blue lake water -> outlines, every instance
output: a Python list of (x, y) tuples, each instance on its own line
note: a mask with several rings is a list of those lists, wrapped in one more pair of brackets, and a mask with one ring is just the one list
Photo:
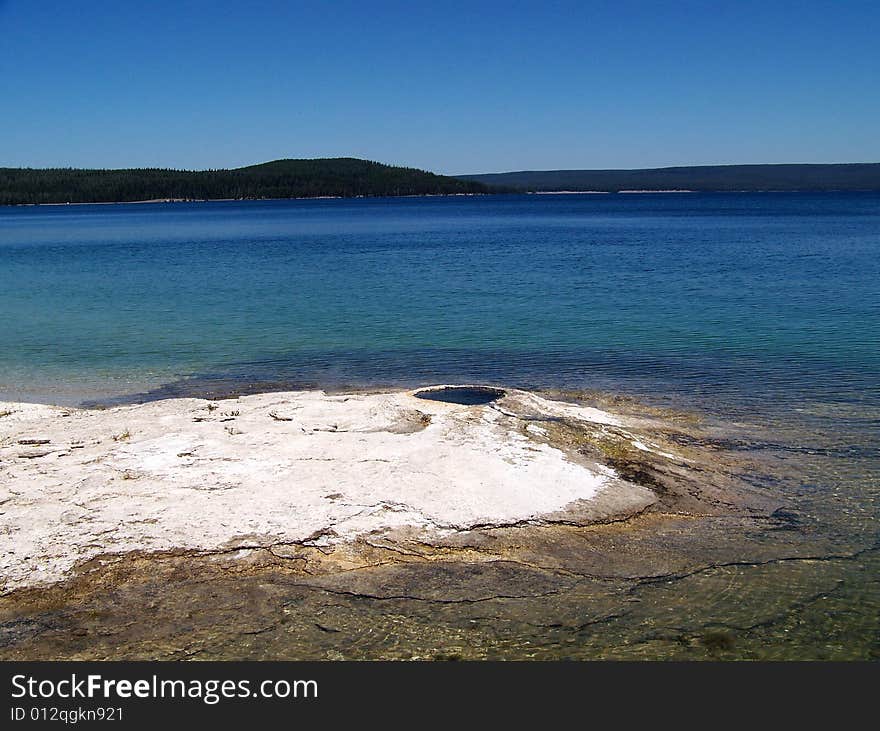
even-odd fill
[(612, 389), (718, 400), (807, 401), (877, 405), (880, 391), (880, 194), (656, 194), (652, 195), (563, 195), (28, 207), (0, 209), (0, 397), (69, 403), (154, 389), (165, 383), (252, 382), (323, 386), (485, 381), (519, 385)]
[[(754, 461), (753, 485), (779, 493), (793, 524), (780, 532), (770, 523), (761, 541), (801, 540), (843, 557), (839, 564), (790, 562), (792, 573), (773, 577), (766, 596), (748, 582), (699, 599), (685, 592), (672, 603), (739, 604), (743, 594), (762, 607), (777, 593), (798, 592), (820, 603), (809, 622), (796, 612), (767, 630), (766, 646), (771, 657), (880, 657), (877, 641), (880, 492), (880, 194), (641, 194), (637, 195), (557, 195), (0, 208), (0, 399), (79, 403), (288, 388), (469, 383), (598, 390), (697, 411), (720, 443)], [(826, 590), (836, 603), (825, 617)]]

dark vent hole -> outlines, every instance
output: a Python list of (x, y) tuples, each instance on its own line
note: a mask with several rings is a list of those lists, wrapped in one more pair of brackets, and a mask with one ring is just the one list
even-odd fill
[(428, 388), (419, 391), (414, 394), (417, 398), (464, 405), (477, 405), (490, 403), (504, 396), (506, 391), (497, 388), (477, 386), (448, 386), (450, 387)]

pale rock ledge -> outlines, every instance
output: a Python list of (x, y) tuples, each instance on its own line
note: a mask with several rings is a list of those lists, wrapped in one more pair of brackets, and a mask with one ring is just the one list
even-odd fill
[(298, 543), (322, 546), (370, 535), (393, 536), (396, 531), (414, 532), (426, 541), (462, 530), (543, 521), (580, 521), (642, 510), (656, 499), (650, 490), (619, 480), (610, 468), (578, 458), (542, 439), (541, 420), (562, 419), (621, 426), (619, 418), (600, 410), (549, 400), (532, 393), (511, 390), (495, 404), (468, 406), (418, 399), (410, 392), (340, 395), (311, 392), (269, 393), (213, 402), (197, 399), (174, 399), (101, 410), (77, 410), (30, 404), (0, 403), (0, 553), (0, 592), (63, 580), (77, 564), (104, 554), (182, 549), (208, 551)]

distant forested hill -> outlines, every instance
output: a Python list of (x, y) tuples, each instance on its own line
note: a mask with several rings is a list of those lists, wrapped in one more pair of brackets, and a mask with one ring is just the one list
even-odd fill
[(791, 164), (676, 167), (634, 170), (579, 170), (527, 171), (457, 176), (464, 180), (528, 191), (601, 191), (614, 192), (625, 190), (755, 191), (880, 191), (880, 163), (859, 164)]
[(161, 199), (250, 199), (337, 196), (347, 197), (474, 193), (489, 192), (485, 185), (410, 168), (396, 167), (354, 158), (330, 158), (324, 159), (280, 160), (263, 164), (228, 170), (190, 171), (163, 169), (123, 169), (117, 170), (0, 168), (0, 204), (67, 203), (129, 201)]

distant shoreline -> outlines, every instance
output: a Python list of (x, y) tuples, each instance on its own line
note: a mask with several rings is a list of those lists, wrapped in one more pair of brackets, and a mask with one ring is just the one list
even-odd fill
[(638, 190), (600, 191), (596, 190), (523, 191), (496, 193), (468, 193), (420, 194), (377, 196), (360, 195), (356, 196), (311, 196), (268, 198), (215, 198), (195, 199), (177, 198), (171, 199), (165, 198), (125, 201), (56, 202), (0, 204), (0, 208), (90, 206), (139, 205), (183, 203), (258, 202), (338, 200), (348, 200), (390, 198), (395, 199), (424, 198), (483, 197), (502, 195), (548, 196), (553, 195), (608, 195), (689, 194), (753, 195), (768, 194), (838, 194), (842, 193), (865, 194), (880, 192), (875, 190), (815, 190), (811, 189), (797, 190), (712, 190), (666, 189), (658, 190), (644, 189)]
[(391, 196), (370, 196), (366, 195), (350, 196), (311, 196), (267, 198), (162, 198), (143, 200), (132, 200), (80, 202), (13, 203), (9, 204), (0, 204), (0, 208), (35, 207), (62, 207), (71, 206), (116, 205), (190, 203), (241, 202), (261, 202), (304, 200), (349, 200), (379, 198), (421, 198), (474, 197), (496, 195), (492, 193), (433, 193), (429, 194), (414, 194)]
[(234, 169), (202, 170), (149, 169), (0, 168), (0, 205), (52, 205), (198, 202), (252, 200), (311, 200), (370, 197), (382, 198), (514, 194), (667, 194), (696, 193), (803, 193), (880, 192), (880, 163), (735, 165), (698, 166), (626, 170), (546, 170), (451, 176), (353, 158), (326, 158), (318, 159), (285, 159)]
[(348, 197), (374, 197), (420, 195), (476, 194), (494, 192), (486, 185), (417, 169), (394, 166), (355, 158), (322, 158), (318, 159), (283, 159), (235, 169), (183, 170), (155, 168), (104, 169), (54, 168), (0, 168), (0, 204), (49, 204), (205, 201), (212, 200), (252, 200)]
[(615, 192), (619, 193), (646, 192), (859, 192), (880, 191), (880, 163), (833, 163), (829, 164), (758, 164), (690, 166), (636, 169), (591, 169), (528, 170), (463, 175), (457, 176), (462, 180), (535, 192)]
[[(687, 189), (663, 189), (657, 190), (646, 189), (642, 190), (625, 190), (613, 191), (591, 190), (580, 191), (576, 190), (540, 191), (533, 191), (529, 194), (540, 195), (604, 195), (627, 194), (666, 193), (688, 193), (701, 192)], [(755, 191), (758, 192), (776, 192), (774, 191)], [(749, 191), (731, 191), (734, 192), (751, 192)], [(705, 192), (717, 192), (715, 191), (702, 191)]]

